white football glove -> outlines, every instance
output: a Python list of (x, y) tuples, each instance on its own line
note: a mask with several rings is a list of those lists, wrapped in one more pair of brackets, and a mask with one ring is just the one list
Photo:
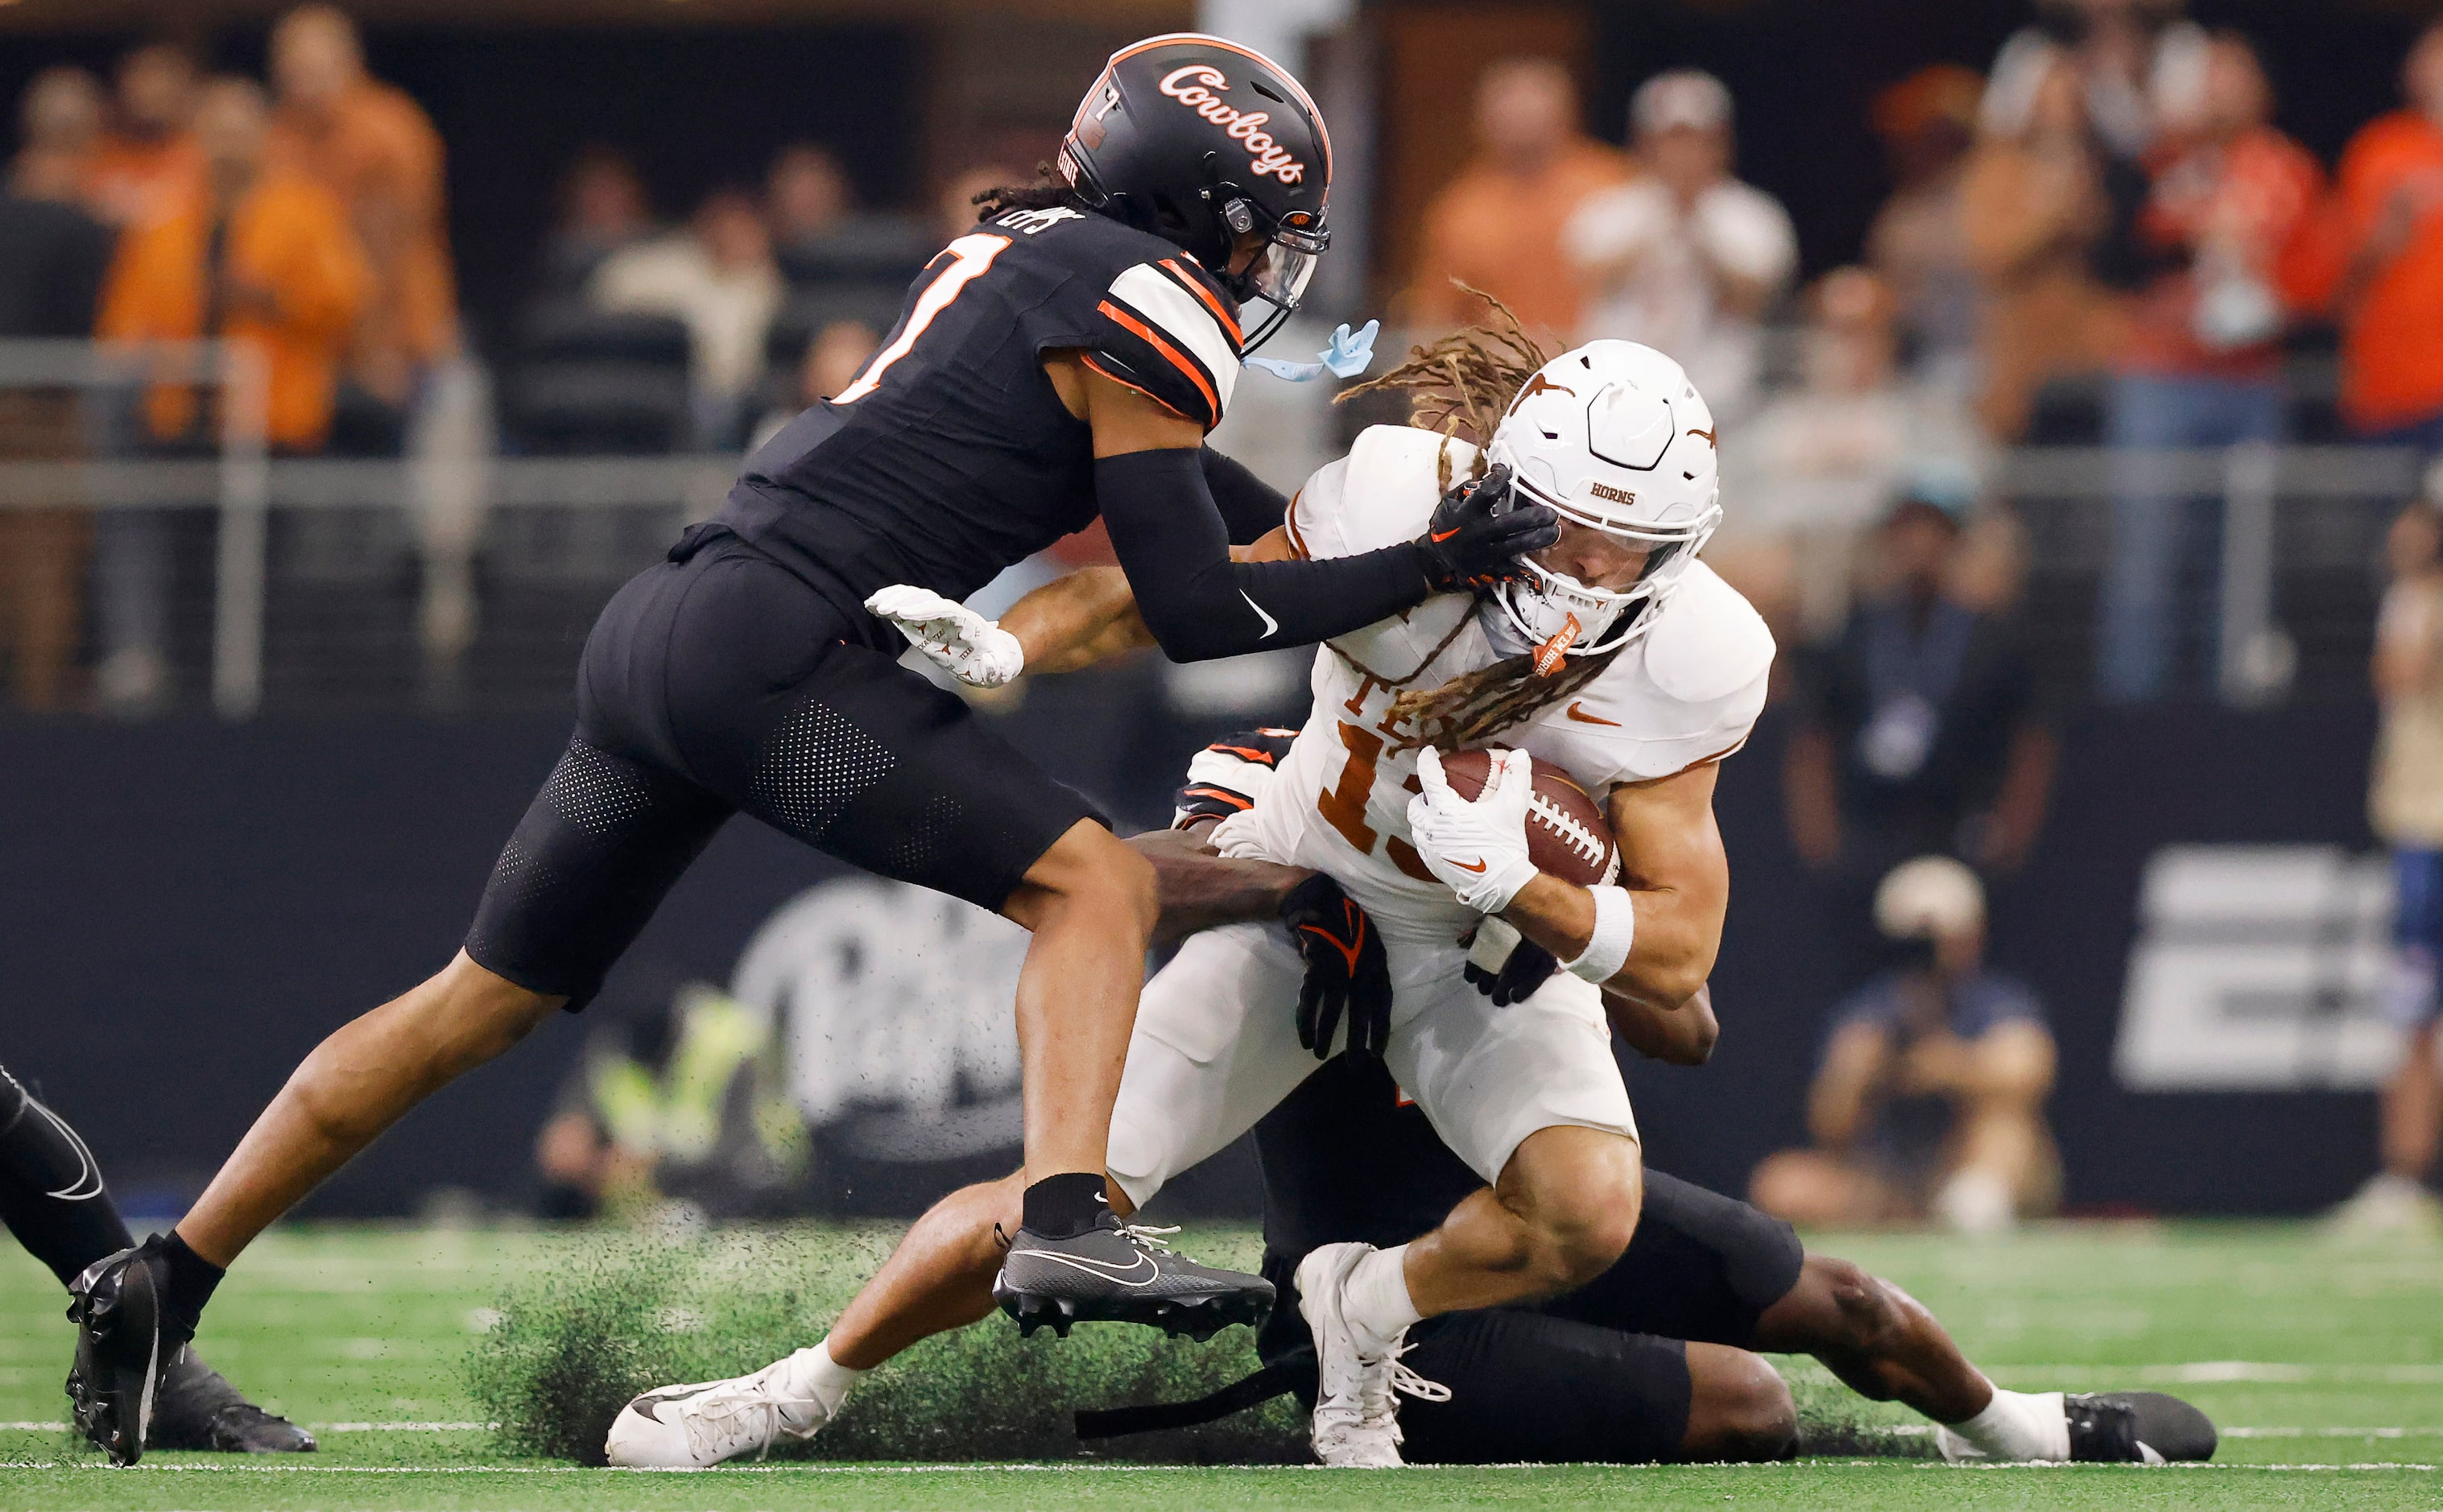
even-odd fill
[(1417, 851), (1434, 875), (1447, 884), (1465, 906), (1487, 915), (1499, 914), (1539, 871), (1530, 858), (1526, 826), (1533, 783), (1532, 760), (1524, 751), (1495, 752), (1484, 788), (1474, 802), (1460, 798), (1448, 785), (1438, 752), (1428, 746), (1418, 759), (1422, 793), (1409, 801), (1407, 816)]
[(930, 590), (901, 584), (880, 589), (865, 601), (866, 610), (896, 626), (918, 650), (961, 682), (979, 688), (999, 688), (1014, 681), (1024, 668), (1024, 650), (1019, 640), (992, 620)]

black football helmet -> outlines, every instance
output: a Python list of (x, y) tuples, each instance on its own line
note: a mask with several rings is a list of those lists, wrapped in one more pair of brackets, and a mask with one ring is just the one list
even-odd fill
[[(1081, 103), (1056, 161), (1063, 180), (1090, 206), (1180, 245), (1244, 304), (1258, 299), (1270, 307), (1257, 323), (1243, 319), (1242, 352), (1252, 352), (1294, 312), (1330, 239), (1326, 215), (1332, 164), (1328, 133), (1311, 98), (1286, 70), (1251, 49), (1215, 36), (1179, 32), (1147, 39), (1116, 52)], [(1244, 273), (1230, 274), (1231, 253), (1239, 236), (1260, 232), (1267, 248)]]

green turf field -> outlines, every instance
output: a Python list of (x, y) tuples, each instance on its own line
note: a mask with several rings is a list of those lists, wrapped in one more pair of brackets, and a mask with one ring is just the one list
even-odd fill
[[(321, 1434), (321, 1454), (274, 1464), (167, 1453), (115, 1472), (68, 1438), (60, 1389), (70, 1338), (53, 1281), (10, 1246), (0, 1256), (0, 1509), (519, 1508), (1037, 1507), (1069, 1505), (1316, 1507), (1779, 1503), (1813, 1507), (2443, 1506), (2443, 1250), (2339, 1248), (2300, 1228), (2131, 1226), (2061, 1229), (1983, 1245), (1927, 1237), (1825, 1237), (1815, 1248), (1859, 1260), (1926, 1301), (1997, 1380), (2024, 1390), (2157, 1385), (2197, 1400), (2226, 1430), (2213, 1467), (1955, 1468), (1929, 1462), (1909, 1415), (1856, 1401), (1808, 1362), (1786, 1361), (1813, 1444), (1847, 1451), (1773, 1466), (1476, 1468), (1368, 1472), (1154, 1465), (1081, 1457), (1061, 1428), (1067, 1409), (1204, 1388), (1248, 1361), (1243, 1329), (1202, 1351), (1108, 1327), (1020, 1346), (999, 1321), (911, 1355), (905, 1369), (879, 1374), (808, 1459), (689, 1476), (590, 1470), (537, 1451), (579, 1442), (604, 1401), (666, 1370), (742, 1370), (813, 1337), (817, 1328), (890, 1233), (814, 1230), (672, 1241), (632, 1235), (303, 1229), (272, 1235), (221, 1289), (202, 1346), (242, 1387)], [(1294, 1452), (1295, 1421), (1278, 1412), (1130, 1450), (1236, 1463)], [(1244, 1258), (1245, 1235), (1204, 1233), (1196, 1252)]]

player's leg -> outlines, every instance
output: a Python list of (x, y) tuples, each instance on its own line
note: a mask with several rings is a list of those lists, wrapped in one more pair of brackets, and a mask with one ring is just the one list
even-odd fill
[(0, 1066), (0, 1219), (26, 1248), (67, 1284), (94, 1262), (135, 1244), (108, 1193), (98, 1167), (82, 1139)]
[(1387, 1057), (1393, 1075), (1415, 1098), (1444, 1142), (1490, 1183), (1459, 1205), (1440, 1228), (1406, 1246), (1400, 1268), (1417, 1313), (1426, 1316), (1547, 1297), (1584, 1284), (1612, 1266), (1632, 1241), (1642, 1205), (1643, 1165), (1633, 1115), (1615, 1063), (1597, 989), (1573, 977), (1556, 975), (1524, 1002), (1498, 1009), (1454, 972), (1418, 1013), (1396, 1025)]
[[(0, 1218), (24, 1247), (68, 1285), (88, 1266), (134, 1245), (89, 1151), (72, 1128), (0, 1066)], [(307, 1431), (253, 1405), (191, 1350), (165, 1370), (146, 1440), (147, 1448), (264, 1452), (311, 1451), (316, 1442)]]
[(81, 1358), (92, 1362), (75, 1397), (79, 1427), (121, 1464), (138, 1456), (162, 1368), (193, 1334), (224, 1270), (258, 1233), (433, 1090), (510, 1047), (559, 1007), (581, 1007), (731, 810), (651, 754), (657, 706), (628, 696), (633, 685), (660, 686), (658, 664), (628, 654), (636, 645), (658, 646), (699, 574), (682, 557), (650, 570), (624, 587), (595, 626), (580, 672), (579, 731), (503, 850), (464, 948), (433, 977), (337, 1030), (302, 1063), (171, 1235), (113, 1257), (81, 1276), (71, 1315), (79, 1320)]
[[(1026, 1172), (1031, 1183), (1063, 1173), (1079, 1173), (1093, 1203), (1105, 1199), (1102, 1158), (1144, 978), (1144, 960), (1160, 910), (1153, 867), (1094, 819), (1080, 819), (1031, 865), (1001, 910), (1033, 933), (1016, 988), (1016, 1014), (1022, 1075)], [(1057, 1211), (1029, 1225), (1048, 1233)]]
[(1324, 1245), (1305, 1257), (1295, 1271), (1301, 1309), (1311, 1325), (1321, 1378), (1313, 1430), (1316, 1452), (1328, 1465), (1398, 1465), (1394, 1366), (1406, 1329), (1424, 1318), (1548, 1296), (1589, 1282), (1616, 1262), (1631, 1242), (1641, 1207), (1642, 1163), (1635, 1126), (1595, 988), (1573, 977), (1554, 977), (1524, 1002), (1497, 1010), (1455, 970), (1414, 991), (1430, 994), (1417, 1011), (1396, 1019), (1386, 1058), (1398, 1083), (1411, 1092), (1446, 1145), (1492, 1183), (1462, 1200), (1439, 1228), (1408, 1244), (1385, 1249), (1355, 1244)]
[(1611, 1130), (1553, 1124), (1532, 1133), (1504, 1165), (1497, 1181), (1462, 1201), (1439, 1228), (1407, 1245), (1403, 1273), (1416, 1309), (1424, 1317), (1554, 1296), (1591, 1281), (1607, 1269), (1626, 1248), (1636, 1225), (1643, 1174), (1637, 1140)]
[(1770, 1363), (1749, 1351), (1603, 1328), (1534, 1311), (1504, 1309), (1454, 1315), (1421, 1326), (1405, 1363), (1430, 1379), (1460, 1383), (1447, 1396), (1413, 1400), (1401, 1410), (1405, 1457), (1412, 1463), (1618, 1463), (1753, 1461), (1786, 1458), (1795, 1444), (1795, 1408), (1787, 1385)]
[(1843, 1259), (1809, 1254), (1795, 1285), (1758, 1318), (1752, 1344), (1760, 1350), (1814, 1355), (1847, 1386), (1872, 1400), (1898, 1400), (1935, 1421), (1944, 1456), (1955, 1460), (2157, 1462), (2209, 1459), (2218, 1439), (2211, 1421), (2185, 1401), (2159, 1393), (2021, 1394), (1995, 1386), (1971, 1363), (1932, 1313), (1901, 1288)]
[[(1126, 1218), (1169, 1179), (1237, 1138), (1316, 1064), (1291, 1054), (1272, 1024), (1247, 1021), (1285, 981), (1294, 982), (1295, 961), (1268, 927), (1194, 939), (1147, 986), (1113, 1112), (1108, 1161), (1112, 1211)], [(825, 1343), (836, 1362), (859, 1371), (878, 1365), (923, 1338), (981, 1320), (992, 1307), (991, 1280), (1021, 1218), (1024, 1172), (953, 1193), (920, 1218), (834, 1326)], [(1198, 908), (1267, 911), (1280, 878), (1240, 875), (1236, 896), (1222, 900), (1207, 881), (1191, 888)], [(1229, 1058), (1190, 1056), (1174, 1042), (1205, 1046), (1225, 1034), (1235, 1047)], [(1166, 881), (1164, 895), (1166, 919), (1176, 895)]]
[[(752, 815), (869, 871), (932, 888), (1005, 914), (1033, 930), (1017, 1002), (1026, 1116), (1026, 1195), (1003, 1275), (1006, 1307), (1021, 1312), (1058, 1303), (1086, 1317), (1167, 1322), (1163, 1285), (1132, 1286), (1121, 1274), (1145, 1253), (1117, 1233), (1107, 1207), (1103, 1155), (1158, 907), (1155, 868), (1110, 833), (1088, 804), (983, 726), (966, 703), (836, 628), (760, 651), (775, 612), (764, 604), (803, 588), (760, 557), (725, 563), (744, 584), (681, 629), (670, 650), (672, 665), (689, 668), (670, 693), (676, 749), (688, 772)], [(1248, 1305), (1269, 1305), (1271, 1288), (1259, 1277), (1233, 1273)], [(1186, 1258), (1157, 1253), (1145, 1263), (1186, 1276)], [(1060, 1284), (1037, 1297), (1038, 1279)]]
[[(224, 1270), (260, 1232), (434, 1090), (511, 1047), (566, 1000), (520, 986), (477, 964), (462, 950), (434, 976), (332, 1032), (302, 1062), (174, 1231), (178, 1246)], [(184, 1266), (173, 1265), (172, 1309), (198, 1314), (210, 1289), (180, 1291)]]
[(1813, 1354), (1849, 1388), (1871, 1400), (1897, 1400), (1938, 1423), (1960, 1424), (1982, 1414), (1997, 1394), (1991, 1382), (1967, 1360), (1932, 1313), (1899, 1287), (1846, 1261), (1809, 1253), (1791, 1289), (1757, 1318), (1753, 1338), (1754, 1347), (1773, 1352)]
[[(659, 1389), (630, 1401), (611, 1426), (605, 1449), (612, 1464), (638, 1467), (704, 1467), (768, 1444), (779, 1435), (807, 1437), (830, 1422), (861, 1375), (926, 1337), (980, 1321), (993, 1309), (999, 1278), (1015, 1261), (1024, 1205), (1025, 1175), (954, 1192), (919, 1219), (822, 1340), (736, 1380)], [(1239, 1137), (1320, 1064), (1296, 1042), (1294, 1017), (1279, 1006), (1294, 999), (1302, 968), (1295, 948), (1276, 926), (1241, 925), (1194, 936), (1146, 989), (1111, 1119), (1108, 1164), (1112, 1211), (1124, 1216), (1153, 1196), (1171, 1176), (1206, 1158)], [(1200, 1277), (1233, 1275), (1187, 1264), (1144, 1279), (1164, 1288), (1174, 1330), (1201, 1333), (1223, 1321), (1260, 1321), (1260, 1314), (1238, 1308), (1240, 1291)], [(1121, 1230), (1123, 1247), (1146, 1254), (1141, 1240)]]

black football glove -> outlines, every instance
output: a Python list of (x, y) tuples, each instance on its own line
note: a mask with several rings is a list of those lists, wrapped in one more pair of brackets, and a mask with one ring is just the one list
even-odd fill
[(1559, 516), (1547, 505), (1518, 502), (1508, 466), (1502, 465), (1492, 468), (1483, 479), (1459, 483), (1442, 497), (1425, 534), (1416, 539), (1428, 560), (1427, 580), (1434, 592), (1483, 589), (1518, 576), (1517, 556), (1553, 545), (1559, 534)]
[[(1500, 1008), (1523, 1002), (1558, 970), (1557, 957), (1501, 920), (1488, 920), (1480, 925), (1463, 967), (1463, 976)], [(1492, 959), (1503, 937), (1515, 941), (1495, 965)]]
[(1284, 900), (1278, 912), (1306, 965), (1297, 1006), (1299, 1042), (1321, 1059), (1330, 1059), (1333, 1036), (1345, 1013), (1348, 1023), (1346, 1052), (1352, 1061), (1380, 1058), (1387, 1041), (1393, 994), (1383, 945), (1370, 919), (1329, 876), (1318, 873), (1299, 884)]

